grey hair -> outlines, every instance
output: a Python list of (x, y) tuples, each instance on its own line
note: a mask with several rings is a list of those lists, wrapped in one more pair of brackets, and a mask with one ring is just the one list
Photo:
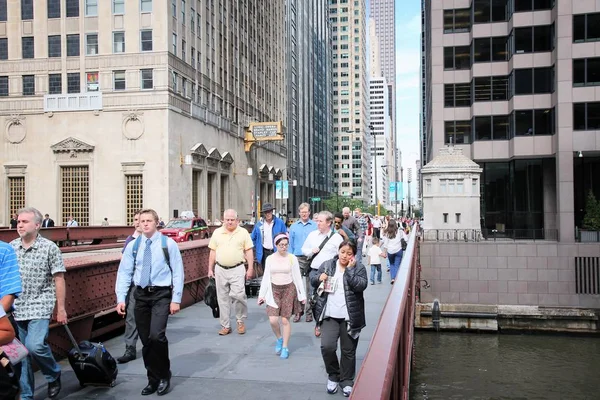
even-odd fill
[(342, 211), (345, 212), (350, 212), (351, 211), (349, 207), (344, 207)]
[(329, 211), (325, 211), (327, 210), (319, 212), (319, 215), (321, 215), (325, 217), (326, 218), (326, 222), (331, 223), (333, 220), (333, 214)]
[(42, 221), (43, 221), (43, 217), (40, 211), (37, 209), (33, 207), (25, 207), (18, 210), (17, 215), (20, 215), (26, 213), (30, 213), (34, 214), (34, 222), (41, 225)]
[(223, 218), (225, 219), (225, 215), (229, 213), (233, 213), (235, 215), (235, 219), (238, 219), (238, 214), (236, 210), (234, 209), (226, 209), (223, 214)]
[(301, 203), (298, 207), (298, 209), (299, 211), (304, 208), (308, 208), (309, 212), (310, 211), (310, 207), (309, 203), (303, 202), (305, 203)]

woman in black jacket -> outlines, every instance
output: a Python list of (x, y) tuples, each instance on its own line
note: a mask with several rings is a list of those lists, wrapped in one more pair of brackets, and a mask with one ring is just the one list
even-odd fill
[[(310, 279), (313, 287), (319, 286), (318, 297), (314, 311), (317, 326), (321, 331), (321, 350), (326, 370), (328, 374), (327, 392), (334, 395), (340, 386), (345, 397), (349, 397), (352, 391), (356, 366), (356, 350), (361, 329), (365, 327), (365, 317), (363, 292), (368, 284), (367, 272), (364, 266), (355, 259), (356, 245), (352, 242), (344, 241), (339, 245), (338, 256), (323, 263), (316, 274)], [(336, 354), (339, 340), (341, 349), (341, 358), (339, 362)]]

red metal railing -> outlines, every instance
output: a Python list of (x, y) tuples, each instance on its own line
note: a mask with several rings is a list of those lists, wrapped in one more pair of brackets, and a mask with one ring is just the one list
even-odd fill
[(408, 399), (413, 342), (418, 258), (419, 244), (416, 235), (419, 227), (415, 226), (412, 231), (396, 280), (385, 304), (367, 352), (358, 375), (352, 392), (351, 399), (360, 400)]

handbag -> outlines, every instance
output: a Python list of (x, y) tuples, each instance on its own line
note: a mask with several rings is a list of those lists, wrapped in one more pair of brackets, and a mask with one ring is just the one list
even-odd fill
[[(303, 276), (307, 277), (310, 274), (311, 268), (310, 266), (313, 260), (316, 256), (319, 253), (315, 253), (310, 256), (307, 257), (307, 268), (305, 268)], [(319, 252), (322, 250), (325, 245), (329, 240), (335, 233), (334, 232), (330, 232), (330, 233), (321, 243), (319, 247)]]
[(15, 365), (22, 361), (26, 357), (27, 357), (29, 353), (27, 349), (19, 340), (15, 338), (9, 343), (5, 345), (0, 346), (2, 350), (8, 357), (12, 365)]

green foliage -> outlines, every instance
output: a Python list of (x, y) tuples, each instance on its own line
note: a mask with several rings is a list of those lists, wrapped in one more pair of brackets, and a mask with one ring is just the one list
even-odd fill
[(598, 202), (591, 189), (587, 197), (585, 215), (583, 221), (583, 228), (589, 230), (596, 231), (600, 231), (600, 202)]
[[(345, 196), (341, 196), (336, 193), (332, 193), (328, 198), (322, 199), (323, 203), (323, 208), (333, 213), (338, 212), (342, 212), (343, 207), (349, 207), (352, 212), (355, 208), (360, 208), (363, 213), (367, 213), (375, 215), (377, 211), (377, 209), (375, 205), (368, 206), (361, 200)], [(382, 205), (380, 205), (380, 215), (387, 215), (387, 209)]]

